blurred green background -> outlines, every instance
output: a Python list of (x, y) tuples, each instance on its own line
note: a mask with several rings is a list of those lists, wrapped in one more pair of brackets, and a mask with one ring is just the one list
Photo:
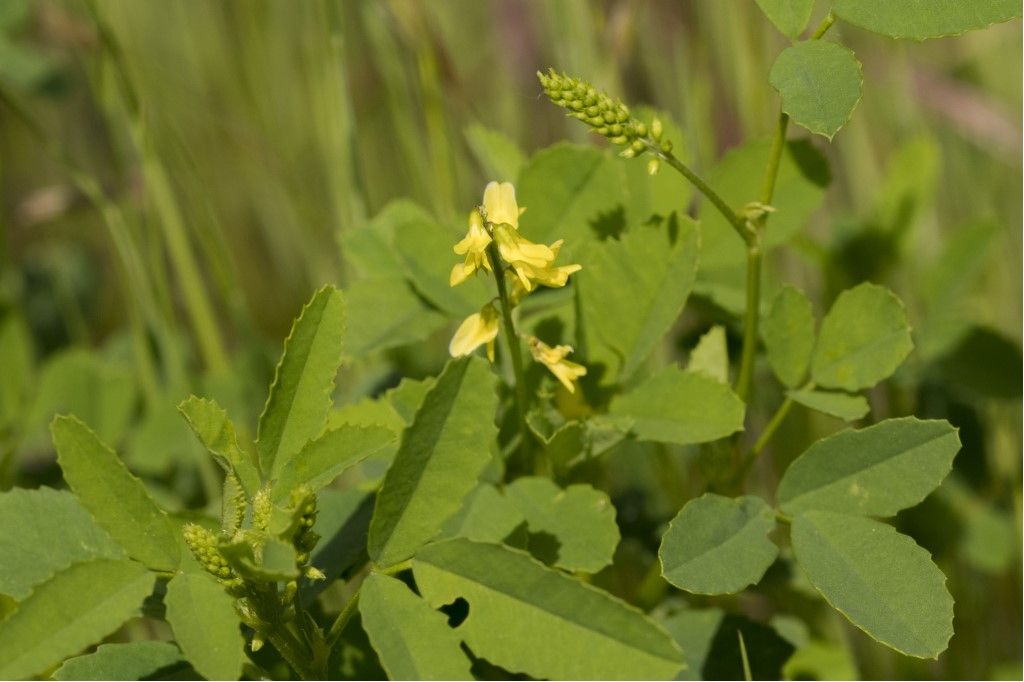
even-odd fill
[[(315, 286), (352, 281), (341, 243), (393, 200), (406, 196), (458, 230), (488, 179), (510, 180), (528, 155), (561, 139), (600, 145), (542, 97), (534, 73), (550, 65), (584, 77), (626, 101), (664, 109), (679, 125), (694, 168), (707, 170), (729, 147), (773, 131), (779, 103), (766, 78), (774, 56), (787, 44), (749, 0), (550, 0), (350, 0), (258, 1), (0, 0), (0, 382), (0, 483), (4, 488), (57, 480), (44, 427), (55, 410), (75, 410), (124, 451), (136, 470), (167, 481), (166, 498), (187, 497), (211, 475), (201, 464), (182, 464), (174, 403), (192, 391), (217, 395), (244, 423), (252, 423), (289, 323)], [(1021, 472), (1021, 27), (1014, 22), (964, 36), (918, 43), (892, 41), (840, 24), (829, 34), (853, 48), (865, 67), (864, 97), (852, 120), (831, 142), (813, 140), (829, 159), (833, 179), (824, 206), (790, 248), (775, 253), (774, 272), (826, 303), (842, 288), (866, 279), (891, 286), (909, 306), (918, 348), (893, 385), (871, 394), (892, 413), (949, 417), (965, 443), (951, 483), (898, 521), (937, 557), (957, 598), (956, 638), (938, 662), (911, 662), (848, 632), (864, 678), (1021, 676), (1020, 476)], [(433, 374), (444, 358), (445, 329), (429, 345), (383, 349), (376, 362), (355, 367), (341, 388), (350, 398), (369, 394), (404, 374)], [(713, 301), (696, 300), (681, 326), (681, 337), (729, 315)], [(796, 422), (784, 428), (797, 443), (835, 426)], [(828, 11), (820, 1), (812, 23)]]

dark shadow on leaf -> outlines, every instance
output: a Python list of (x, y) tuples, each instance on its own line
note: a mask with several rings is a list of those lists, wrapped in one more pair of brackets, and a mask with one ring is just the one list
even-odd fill
[(590, 221), (590, 226), (600, 241), (604, 241), (610, 238), (619, 239), (626, 228), (625, 210), (623, 206), (619, 205), (614, 209), (600, 213)]
[(469, 615), (470, 607), (467, 601), (459, 596), (456, 600), (449, 604), (441, 606), (438, 610), (448, 618), (448, 625), (453, 628), (457, 627), (463, 623)]
[(554, 535), (546, 532), (531, 532), (525, 521), (516, 526), (502, 541), (503, 544), (516, 548), (526, 550), (535, 558), (549, 566), (555, 564), (559, 558), (560, 542)]

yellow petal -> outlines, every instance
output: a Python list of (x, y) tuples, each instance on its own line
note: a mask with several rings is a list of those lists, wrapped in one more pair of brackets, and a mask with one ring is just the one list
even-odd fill
[(572, 352), (572, 347), (567, 345), (559, 345), (551, 348), (535, 337), (530, 337), (529, 342), (530, 351), (535, 360), (545, 365), (567, 390), (573, 393), (575, 392), (575, 380), (580, 377), (586, 375), (587, 371), (584, 366), (565, 359), (568, 354)]
[(492, 305), (488, 304), (480, 313), (476, 313), (466, 318), (461, 324), (450, 342), (449, 351), (453, 357), (459, 357), (469, 355), (479, 346), (493, 342), (498, 333), (498, 317), (497, 312)]
[(454, 287), (466, 280), (472, 272), (473, 268), (466, 267), (464, 264), (460, 263), (454, 266), (450, 274), (449, 283), (451, 287)]
[(510, 182), (500, 183), (492, 181), (486, 186), (483, 199), (483, 204), (488, 221), (494, 224), (507, 224), (518, 229), (518, 219), (520, 212), (516, 200), (514, 187)]

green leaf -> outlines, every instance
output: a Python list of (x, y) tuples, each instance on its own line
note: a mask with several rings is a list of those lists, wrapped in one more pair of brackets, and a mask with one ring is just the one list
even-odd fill
[(775, 527), (774, 515), (770, 507), (760, 498), (749, 496), (732, 499), (708, 493), (687, 503), (670, 524), (662, 539), (659, 555), (663, 575), (668, 582), (682, 589), (699, 594), (731, 594), (757, 583), (778, 555), (778, 548), (767, 536)]
[(405, 431), (393, 464), (387, 473), (377, 499), (368, 541), (369, 556), (377, 565), (386, 567), (410, 558), (421, 546), (437, 534), (446, 520), (457, 512), (465, 496), (475, 487), (479, 476), (491, 459), (490, 448), (496, 437), (494, 422), (497, 405), (494, 377), (487, 363), (478, 358), (451, 361), (428, 394), (412, 425)]
[(818, 40), (799, 43), (783, 51), (773, 64), (769, 77), (770, 83), (782, 96), (782, 108), (795, 122), (813, 132), (831, 139), (849, 120), (861, 97), (863, 81), (860, 64), (851, 50), (836, 43)]
[[(346, 288), (347, 315), (349, 319), (344, 345), (349, 356), (357, 358), (373, 353), (421, 341), (447, 324), (447, 317), (430, 308), (416, 293), (403, 277), (392, 277), (357, 281)], [(388, 311), (388, 315), (382, 315), (380, 311)]]
[(234, 426), (225, 410), (212, 400), (199, 398), (193, 395), (179, 404), (178, 408), (200, 441), (221, 465), (227, 471), (233, 471), (237, 476), (248, 498), (252, 498), (261, 486), (259, 466), (255, 453), (251, 451), (245, 451), (239, 446)]
[(244, 641), (239, 628), (239, 620), (234, 607), (234, 601), (212, 577), (201, 573), (179, 573), (168, 584), (165, 599), (167, 619), (173, 630), (176, 641), (187, 659), (201, 675), (212, 680), (226, 680), (239, 679), (244, 658)]
[(790, 514), (810, 509), (817, 509), (885, 517), (917, 504), (939, 485), (951, 469), (953, 459), (961, 446), (957, 430), (944, 420), (921, 420), (911, 417), (887, 420), (862, 430), (846, 430), (816, 442), (791, 464), (782, 478), (777, 493), (778, 504), (783, 511)]
[(804, 31), (810, 19), (815, 0), (756, 0), (761, 10), (776, 27), (781, 32), (788, 37), (795, 39)]
[(728, 387), (702, 374), (681, 371), (677, 366), (668, 366), (629, 392), (613, 399), (609, 415), (616, 417), (627, 417), (635, 420), (632, 429), (639, 439), (681, 444), (708, 443), (743, 429), (744, 404)]
[(500, 132), (491, 129), (479, 124), (473, 124), (466, 127), (465, 136), (474, 155), (488, 177), (500, 181), (514, 181), (517, 177), (526, 160), (525, 154), (512, 139)]
[(786, 395), (794, 401), (809, 408), (849, 421), (859, 419), (866, 415), (870, 409), (867, 401), (862, 395), (850, 395), (843, 393), (814, 390), (789, 390)]
[(826, 388), (837, 388), (854, 391), (870, 387), (892, 374), (913, 348), (906, 312), (902, 302), (890, 291), (884, 287), (869, 283), (863, 283), (840, 294), (823, 320), (812, 362), (811, 375), (815, 383)]
[[(531, 534), (530, 551), (546, 563), (573, 571), (595, 573), (611, 563), (620, 538), (614, 506), (604, 493), (584, 484), (572, 485), (563, 490), (549, 479), (537, 477), (522, 477), (505, 487), (505, 494), (526, 521)], [(536, 534), (553, 537), (558, 543), (543, 555), (535, 550), (532, 535)]]
[(446, 616), (432, 608), (398, 579), (372, 572), (362, 584), (359, 605), (363, 625), (384, 669), (392, 680), (471, 680), (470, 662), (460, 647), (460, 637), (448, 625)]
[(177, 568), (180, 558), (178, 537), (172, 524), (164, 512), (153, 501), (142, 482), (132, 474), (111, 449), (104, 445), (86, 425), (73, 416), (59, 416), (52, 421), (51, 430), (58, 458), (65, 480), (83, 505), (103, 528), (124, 548), (129, 555), (155, 570), (171, 571)]
[(561, 253), (569, 259), (578, 247), (595, 238), (590, 224), (601, 215), (619, 210), (624, 202), (623, 190), (624, 178), (621, 159), (615, 159), (594, 148), (560, 143), (536, 153), (522, 169), (517, 184), (517, 197), (519, 205), (528, 209), (520, 221), (520, 229), (531, 241), (549, 243), (557, 239), (566, 239)]
[(0, 624), (0, 679), (25, 679), (39, 674), (69, 656), (102, 639), (136, 613), (153, 588), (155, 576), (138, 563), (128, 560), (97, 559), (72, 565), (35, 589), (33, 593), (19, 604), (17, 611)]
[(811, 641), (798, 649), (786, 663), (783, 669), (785, 679), (794, 680), (816, 679), (821, 680), (855, 680), (862, 679), (858, 672), (850, 651), (845, 645), (822, 641)]
[(18, 609), (18, 603), (14, 598), (6, 594), (0, 594), (0, 622), (2, 622), (12, 615)]
[(136, 641), (127, 643), (105, 644), (99, 646), (93, 653), (68, 659), (52, 676), (57, 680), (137, 680), (150, 679), (165, 669), (175, 667), (184, 664), (184, 658), (176, 645), (170, 642), (150, 641)]
[(706, 678), (702, 673), (705, 663), (725, 614), (720, 608), (711, 608), (707, 609), (686, 609), (674, 614), (662, 623), (665, 628), (684, 652), (688, 667), (675, 676), (677, 680), (701, 680)]
[(871, 519), (823, 511), (808, 511), (795, 517), (792, 526), (792, 543), (797, 560), (811, 582), (830, 604), (873, 638), (902, 653), (922, 658), (935, 658), (945, 649), (953, 631), (953, 600), (945, 586), (945, 577), (930, 559), (928, 552), (891, 527)]
[(491, 484), (481, 484), (467, 496), (461, 510), (445, 522), (442, 537), (462, 537), (479, 542), (501, 543), (521, 525), (526, 522), (525, 516), (510, 499)]
[(342, 253), (347, 263), (356, 274), (364, 278), (375, 279), (396, 278), (400, 280), (404, 275), (403, 265), (394, 247), (394, 239), (395, 231), (404, 224), (428, 222), (433, 219), (429, 212), (414, 202), (406, 199), (399, 199), (390, 202), (367, 224), (358, 229), (341, 231)]
[(802, 291), (787, 284), (778, 293), (773, 300), (771, 307), (762, 324), (761, 333), (769, 363), (779, 380), (787, 387), (795, 387), (802, 382), (807, 371), (815, 345), (815, 320), (811, 303)]
[(418, 222), (408, 222), (396, 227), (394, 244), (409, 279), (415, 288), (428, 300), (451, 317), (462, 318), (479, 311), (482, 305), (495, 296), (495, 289), (492, 276), (483, 272), (455, 287), (450, 286), (449, 277), (453, 266), (464, 259), (453, 252), (453, 246), (464, 236), (433, 220)]
[(19, 599), (28, 596), (32, 587), (48, 579), (56, 572), (74, 563), (95, 558), (124, 558), (124, 552), (94, 520), (71, 493), (43, 487), (35, 490), (15, 488), (0, 495), (0, 593)]
[(917, 2), (897, 2), (890, 0), (835, 0), (832, 10), (839, 18), (868, 30), (894, 38), (903, 38), (919, 40), (959, 34), (1009, 20), (1021, 16), (1021, 4), (1019, 0), (930, 0), (925, 4)]
[(687, 371), (702, 373), (724, 384), (728, 384), (729, 365), (725, 330), (723, 326), (716, 325), (703, 335), (692, 352), (687, 367)]
[(315, 293), (295, 321), (284, 348), (267, 401), (259, 422), (257, 446), (261, 469), (268, 478), (273, 478), (306, 443), (320, 433), (331, 405), (331, 395), (341, 358), (345, 319), (342, 293), (329, 285)]
[(390, 446), (396, 438), (394, 432), (384, 426), (358, 426), (342, 425), (307, 443), (297, 455), (281, 470), (273, 488), (273, 496), (276, 501), (286, 500), (292, 489), (300, 485), (305, 485), (316, 491), (328, 485), (347, 469)]
[(672, 220), (671, 227), (642, 227), (626, 232), (620, 240), (608, 240), (597, 245), (580, 259), (587, 264), (577, 276), (589, 359), (591, 346), (601, 344), (617, 358), (618, 367), (609, 367), (622, 379), (632, 376), (658, 345), (681, 313), (696, 277), (700, 233), (695, 223), (686, 217)]
[(501, 546), (456, 539), (426, 546), (413, 561), (413, 572), (422, 596), (435, 608), (463, 597), (468, 602), (470, 615), (456, 630), (474, 654), (510, 671), (524, 673), (536, 678), (563, 679), (670, 679), (684, 666), (680, 652), (667, 634), (639, 610), (595, 588), (549, 568), (525, 554)]

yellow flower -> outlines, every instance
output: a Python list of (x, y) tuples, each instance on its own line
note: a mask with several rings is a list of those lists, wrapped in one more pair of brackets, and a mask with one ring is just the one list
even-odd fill
[(587, 371), (585, 367), (565, 359), (567, 355), (573, 351), (572, 347), (567, 345), (561, 345), (550, 347), (535, 337), (529, 337), (529, 344), (530, 350), (535, 360), (545, 365), (571, 394), (575, 392), (575, 380), (580, 377), (586, 375)]
[(497, 225), (493, 232), (501, 258), (510, 266), (527, 292), (532, 291), (538, 283), (555, 288), (565, 286), (569, 275), (581, 269), (580, 265), (553, 266), (563, 242), (561, 239), (550, 246), (532, 243), (517, 232), (502, 225)]
[(488, 357), (492, 362), (494, 358), (494, 341), (498, 333), (498, 312), (492, 303), (487, 303), (480, 312), (469, 316), (461, 324), (450, 342), (449, 351), (454, 358), (469, 355), (480, 346), (486, 344)]
[[(563, 266), (552, 266), (539, 270), (535, 270), (532, 279), (536, 282), (552, 288), (559, 288), (565, 286), (570, 275), (582, 269), (582, 266), (578, 264), (572, 264)], [(550, 248), (556, 258), (564, 240), (559, 240), (552, 244)]]
[(475, 210), (470, 213), (468, 231), (466, 237), (454, 246), (453, 250), (456, 254), (465, 256), (464, 262), (454, 266), (450, 275), (450, 286), (454, 287), (464, 281), (480, 267), (490, 272), (491, 266), (486, 250), (492, 240), (484, 226), (482, 217), (479, 211)]
[(518, 229), (518, 217), (527, 209), (518, 207), (516, 200), (514, 187), (510, 182), (499, 183), (492, 180), (485, 188), (483, 200), (483, 205), (488, 222), (496, 225), (501, 224), (508, 224), (514, 229)]

